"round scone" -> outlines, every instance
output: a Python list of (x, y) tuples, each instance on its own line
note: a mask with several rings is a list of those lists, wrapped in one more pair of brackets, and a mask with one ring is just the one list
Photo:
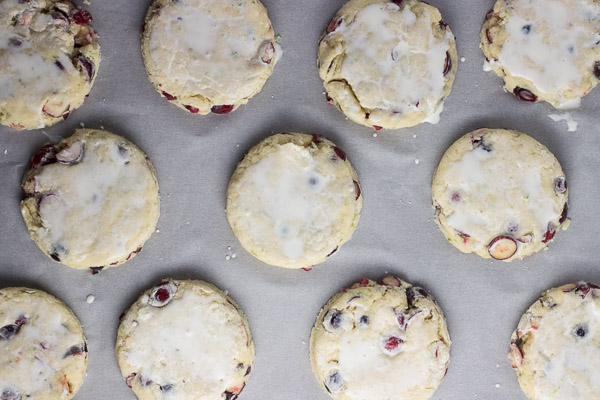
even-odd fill
[(171, 398), (185, 400), (235, 400), (247, 384), (254, 360), (254, 346), (247, 320), (234, 301), (213, 285), (200, 281), (178, 281), (168, 279), (147, 291), (121, 316), (116, 346), (116, 354), (121, 371), (126, 383), (135, 393), (140, 400)]
[(547, 148), (528, 135), (515, 131), (496, 129), (479, 129), (460, 138), (446, 151), (433, 176), (432, 193), (436, 222), (450, 243), (463, 252), (477, 254), (485, 258), (492, 257), (499, 260), (510, 261), (522, 258), (545, 248), (561, 228), (566, 229), (569, 223), (567, 219), (567, 201), (568, 197), (567, 182), (559, 162)]
[(343, 290), (330, 299), (319, 315), (312, 331), (310, 342), (310, 354), (313, 372), (323, 388), (336, 400), (425, 400), (430, 398), (445, 376), (450, 358), (450, 341), (446, 321), (440, 308), (431, 296), (422, 288), (413, 286), (393, 276), (387, 276), (380, 284), (364, 278), (349, 289)]
[(21, 212), (31, 237), (44, 253), (56, 261), (76, 269), (91, 268), (94, 274), (103, 268), (122, 264), (141, 251), (142, 246), (154, 231), (160, 212), (158, 185), (153, 166), (144, 153), (131, 142), (121, 137), (105, 131), (88, 129), (78, 129), (75, 134), (56, 145), (46, 144), (34, 156), (23, 178), (22, 188), (27, 197), (21, 202)]
[(230, 181), (227, 193), (227, 217), (235, 235), (246, 250), (263, 262), (280, 267), (309, 269), (313, 266), (324, 261), (349, 240), (357, 225), (362, 207), (361, 191), (356, 174), (344, 152), (323, 136), (294, 133), (284, 133), (269, 137), (251, 149), (237, 167)]
[(88, 11), (77, 7), (70, 0), (2, 0), (0, 6), (0, 122), (17, 130), (42, 128), (61, 121), (82, 104), (92, 87), (100, 60), (100, 49), (94, 32), (90, 24), (92, 17)]
[(320, 43), (318, 56), (319, 72), (327, 92), (329, 102), (336, 105), (348, 118), (357, 123), (377, 129), (396, 129), (414, 126), (423, 122), (437, 123), (443, 108), (443, 102), (450, 92), (455, 76), (458, 62), (454, 35), (435, 7), (416, 0), (350, 0), (338, 12), (329, 25)]
[(42, 291), (20, 287), (0, 288), (0, 400), (18, 400), (33, 399), (56, 400), (72, 399), (80, 388), (86, 375), (87, 363), (87, 345), (80, 322), (73, 313), (62, 301)]
[(600, 0), (498, 0), (493, 9), (487, 16), (481, 32), (481, 47), (486, 58), (484, 69), (493, 71), (504, 79), (506, 90), (525, 102), (545, 101), (557, 108), (575, 108), (579, 106), (582, 97), (589, 93), (600, 81), (600, 42), (599, 38), (600, 24)]
[(142, 52), (147, 73), (156, 90), (173, 103), (193, 113), (205, 114), (209, 113), (226, 114), (236, 109), (261, 90), (282, 52), (281, 48), (276, 44), (273, 29), (265, 8), (259, 0), (223, 0), (219, 1), (205, 0), (156, 0), (149, 9), (142, 30)]
[(583, 400), (600, 398), (600, 286), (589, 283), (579, 282), (548, 290), (524, 314), (512, 336), (510, 358), (518, 375), (520, 386), (530, 400)]

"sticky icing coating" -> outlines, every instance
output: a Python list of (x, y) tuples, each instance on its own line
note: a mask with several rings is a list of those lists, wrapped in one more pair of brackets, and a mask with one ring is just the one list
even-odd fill
[(247, 103), (248, 99), (260, 91), (283, 52), (275, 41), (273, 29), (265, 8), (259, 0), (226, 0), (222, 1), (198, 0), (156, 0), (148, 11), (142, 31), (142, 51), (147, 72), (157, 91), (173, 103), (193, 113), (207, 114), (211, 111), (218, 114), (226, 114)]
[(351, 236), (359, 220), (362, 200), (358, 179), (345, 153), (332, 142), (321, 136), (293, 133), (272, 135), (253, 148), (238, 165), (230, 181), (227, 194), (227, 216), (234, 233), (246, 250), (259, 259), (269, 264), (287, 268), (308, 268), (324, 261), (341, 247)]
[(121, 137), (105, 131), (80, 129), (74, 135), (55, 146), (47, 145), (41, 148), (33, 158), (31, 164), (22, 181), (22, 187), (27, 196), (21, 203), (22, 215), (32, 238), (45, 253), (54, 260), (76, 269), (117, 266), (136, 255), (154, 230), (160, 211), (158, 188), (154, 168), (144, 153), (131, 142)]
[(190, 399), (211, 400), (235, 399), (243, 389), (250, 375), (254, 359), (254, 346), (246, 318), (233, 301), (213, 285), (199, 281), (185, 281), (165, 280), (155, 287), (145, 292), (123, 316), (119, 327), (116, 348), (117, 359), (125, 382), (141, 400), (160, 399), (186, 400)]
[(583, 282), (578, 282), (551, 289), (543, 293), (542, 297), (531, 306), (523, 316), (512, 336), (510, 358), (517, 373), (522, 390), (532, 400), (580, 400), (600, 398), (600, 287), (594, 284)]
[(335, 105), (354, 122), (371, 127), (393, 129), (413, 126), (423, 122), (437, 123), (443, 107), (444, 98), (450, 93), (458, 63), (454, 36), (436, 8), (425, 3), (413, 0), (391, 2), (384, 0), (351, 0), (342, 7), (331, 21), (319, 46), (319, 71), (331, 103)]
[(566, 215), (568, 195), (567, 181), (558, 161), (548, 149), (531, 137), (519, 132), (499, 129), (481, 129), (465, 135), (454, 143), (445, 153), (437, 168), (433, 178), (432, 192), (435, 220), (449, 242), (465, 253), (473, 252), (485, 258), (492, 257), (501, 260), (510, 261), (521, 258), (543, 249), (561, 228), (566, 229), (569, 223)]
[(426, 400), (432, 396), (446, 374), (450, 355), (450, 340), (445, 319), (441, 310), (434, 300), (424, 289), (413, 286), (395, 277), (387, 276), (380, 284), (364, 278), (349, 289), (343, 290), (330, 299), (319, 315), (311, 334), (310, 352), (313, 371), (317, 379), (334, 400), (389, 400)]
[(43, 291), (21, 287), (0, 288), (0, 398), (12, 400), (25, 399), (45, 399), (49, 400), (70, 399), (77, 393), (85, 378), (87, 365), (87, 346), (81, 325), (73, 313), (63, 302)]
[(92, 17), (88, 11), (80, 8), (69, 0), (35, 0), (29, 1), (5, 0), (0, 3), (0, 123), (17, 130), (42, 128), (63, 120), (74, 110), (80, 106), (90, 91), (95, 79), (100, 59), (100, 49), (94, 32), (90, 24)]
[(598, 84), (600, 77), (600, 57), (597, 53), (600, 49), (600, 1), (594, 0), (498, 0), (486, 19), (481, 32), (481, 47), (486, 57), (485, 70), (492, 70), (504, 79), (506, 90), (513, 93), (522, 100), (531, 102), (538, 101), (545, 101), (557, 108), (566, 109), (578, 107), (581, 99)]

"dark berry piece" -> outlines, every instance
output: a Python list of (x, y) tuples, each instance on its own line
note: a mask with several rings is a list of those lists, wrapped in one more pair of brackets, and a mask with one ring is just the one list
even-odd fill
[(97, 267), (90, 267), (90, 272), (91, 270), (92, 275), (95, 275), (101, 272), (104, 268), (104, 266), (99, 266)]
[(328, 257), (329, 257), (335, 253), (338, 249), (337, 245), (327, 256)]
[(331, 314), (329, 318), (329, 323), (331, 327), (335, 328), (339, 328), (342, 322), (342, 315), (341, 311), (336, 310), (331, 313)]
[(246, 376), (250, 375), (252, 369), (251, 366), (248, 366), (247, 370), (246, 371), (244, 376)]
[(339, 27), (342, 22), (342, 18), (340, 17), (334, 17), (330, 22), (326, 30), (327, 34), (329, 34), (333, 32)]
[(312, 134), (312, 142), (318, 145), (319, 144), (322, 142), (323, 136), (319, 134)]
[(492, 44), (493, 42), (493, 38), (491, 34), (491, 31), (488, 27), (486, 30), (486, 37), (489, 43)]
[(557, 194), (562, 194), (566, 192), (567, 188), (567, 182), (565, 177), (563, 176), (559, 176), (554, 179), (554, 189)]
[(72, 12), (70, 17), (72, 22), (78, 25), (89, 25), (92, 21), (92, 17), (90, 13), (86, 10), (75, 8)]
[(271, 64), (275, 54), (275, 47), (273, 42), (267, 42), (262, 48), (260, 52), (259, 51), (261, 61), (266, 64)]
[(85, 78), (87, 82), (91, 82), (94, 76), (95, 70), (93, 62), (88, 58), (84, 56), (80, 55), (73, 56), (73, 64)]
[(583, 324), (576, 326), (573, 331), (573, 335), (577, 338), (580, 339), (585, 338), (589, 330), (588, 326), (584, 324)]
[(594, 65), (593, 70), (594, 75), (599, 79), (600, 79), (600, 61), (596, 61)]
[(554, 237), (556, 233), (556, 228), (552, 222), (551, 221), (548, 225), (547, 230), (544, 235), (542, 241), (544, 243), (546, 243), (552, 240)]
[(529, 35), (532, 29), (532, 24), (525, 24), (521, 29), (522, 33), (526, 35)]
[(78, 140), (74, 142), (70, 145), (64, 148), (56, 154), (56, 158), (59, 163), (68, 165), (72, 165), (78, 163), (82, 159), (84, 151), (84, 143)]
[(439, 23), (439, 25), (442, 30), (446, 30), (448, 26), (448, 24), (444, 22), (446, 21), (440, 20)]
[(63, 356), (63, 359), (72, 356), (78, 355), (87, 352), (87, 346), (84, 342), (82, 345), (76, 345), (72, 346), (67, 350)]
[(343, 388), (344, 381), (341, 374), (337, 371), (329, 375), (329, 377), (325, 383), (326, 390), (330, 393), (334, 393), (339, 391)]
[(167, 100), (172, 101), (177, 99), (177, 97), (170, 94), (164, 91), (161, 92), (161, 93)]
[(361, 316), (361, 317), (359, 322), (360, 326), (365, 327), (369, 325), (370, 321), (368, 316), (366, 315)]
[(401, 5), (403, 2), (403, 0), (392, 0), (392, 3), (397, 4), (395, 5), (401, 6)]
[(2, 393), (0, 395), (0, 400), (20, 400), (22, 399), (21, 395), (17, 392), (11, 389), (4, 389)]
[(530, 102), (536, 102), (538, 97), (529, 90), (522, 88), (518, 87), (514, 87), (516, 88), (513, 91), (514, 95), (518, 98), (523, 101)]
[(60, 262), (61, 261), (60, 257), (57, 252), (52, 252), (50, 255), (51, 259), (52, 259), (57, 262)]
[(152, 290), (149, 296), (149, 305), (156, 307), (162, 307), (166, 305), (170, 302), (177, 291), (177, 286), (174, 282), (170, 281), (165, 281), (160, 284)]
[(29, 169), (34, 169), (46, 165), (51, 164), (56, 162), (56, 149), (54, 145), (50, 144), (46, 144), (40, 148), (32, 158), (30, 165), (29, 164)]
[(185, 108), (190, 112), (194, 114), (199, 113), (199, 109), (193, 106), (189, 105), (184, 105), (184, 109)]
[(28, 318), (24, 315), (21, 314), (17, 319), (15, 322), (16, 325), (20, 327), (24, 324), (28, 322)]
[(19, 47), (22, 45), (23, 41), (23, 40), (18, 37), (12, 37), (8, 39), (8, 42), (9, 46), (14, 47)]
[(358, 200), (361, 195), (361, 189), (358, 182), (355, 180), (353, 180), (354, 187), (355, 191), (355, 200)]
[(132, 386), (132, 382), (136, 375), (138, 375), (135, 373), (133, 373), (129, 375), (125, 378), (126, 382), (126, 384), (130, 389)]
[(388, 351), (392, 352), (396, 350), (403, 342), (403, 340), (397, 337), (393, 336), (390, 336), (384, 343), (384, 348)]
[(160, 385), (160, 390), (163, 392), (168, 392), (172, 391), (174, 386), (171, 384), (168, 384), (164, 385)]
[(452, 61), (449, 52), (446, 52), (446, 58), (444, 64), (443, 75), (446, 76), (450, 71), (452, 67)]
[(60, 69), (58, 70), (64, 71), (65, 69), (64, 65), (59, 61), (57, 61), (59, 60), (55, 61), (55, 65)]
[(65, 30), (69, 30), (70, 26), (70, 22), (68, 17), (65, 13), (61, 11), (56, 9), (56, 10), (52, 11), (50, 15), (51, 15), (54, 24), (62, 26)]
[(567, 219), (568, 213), (568, 205), (569, 204), (565, 203), (563, 210), (560, 217), (559, 222), (561, 224)]
[(454, 192), (451, 193), (450, 199), (452, 203), (459, 203), (461, 200), (461, 196), (459, 192), (454, 191)]
[(13, 338), (13, 337), (17, 335), (20, 329), (20, 326), (16, 324), (10, 324), (4, 326), (0, 328), (0, 339), (9, 340)]
[(332, 148), (334, 152), (337, 157), (332, 157), (334, 160), (338, 158), (343, 160), (344, 162), (346, 159), (346, 155), (344, 151), (339, 148), (335, 146), (332, 147)]
[(512, 238), (508, 236), (498, 236), (491, 241), (488, 246), (488, 252), (493, 259), (501, 260), (505, 260), (513, 256), (517, 252), (518, 246), (517, 242)]
[(211, 112), (215, 113), (216, 114), (227, 114), (231, 112), (233, 110), (234, 106), (232, 105), (216, 105), (211, 108)]

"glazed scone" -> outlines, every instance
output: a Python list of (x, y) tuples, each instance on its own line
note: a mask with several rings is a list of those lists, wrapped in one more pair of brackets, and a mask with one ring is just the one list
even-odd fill
[(80, 388), (86, 375), (87, 363), (87, 345), (80, 322), (68, 307), (61, 301), (43, 291), (21, 287), (0, 288), (0, 399), (5, 400), (20, 400), (33, 399), (56, 400), (72, 399)]
[(437, 123), (443, 108), (443, 102), (450, 92), (455, 76), (458, 62), (454, 35), (435, 7), (415, 0), (398, 1), (378, 0), (351, 0), (340, 9), (327, 28), (319, 46), (318, 62), (320, 75), (324, 83), (329, 102), (336, 105), (348, 118), (357, 123), (377, 129), (396, 129), (414, 126), (423, 122)]
[(236, 109), (261, 90), (282, 52), (281, 48), (276, 44), (273, 29), (265, 8), (259, 0), (222, 0), (218, 1), (204, 0), (156, 0), (148, 10), (142, 30), (142, 52), (147, 73), (156, 90), (173, 103), (193, 113), (207, 114), (211, 111), (218, 114), (226, 114)]
[(512, 336), (510, 357), (516, 370), (521, 388), (530, 400), (577, 400), (600, 399), (600, 287), (591, 283), (579, 282), (548, 290), (524, 314)]
[(227, 217), (235, 235), (246, 250), (263, 262), (280, 267), (309, 269), (313, 266), (324, 261), (349, 240), (357, 225), (362, 207), (361, 191), (356, 174), (344, 152), (333, 143), (322, 136), (293, 133), (284, 133), (269, 137), (251, 149), (237, 167), (230, 181), (227, 193)]
[(519, 259), (545, 248), (559, 230), (568, 228), (567, 211), (568, 190), (566, 178), (558, 161), (546, 147), (527, 135), (516, 131), (497, 129), (479, 129), (460, 138), (445, 153), (434, 174), (432, 188), (433, 205), (435, 209), (435, 220), (449, 242), (465, 253), (476, 253), (482, 257), (508, 261)]
[(310, 354), (313, 372), (323, 388), (336, 400), (425, 400), (430, 398), (445, 376), (450, 358), (450, 341), (446, 321), (440, 308), (431, 296), (422, 288), (415, 287), (393, 276), (387, 276), (380, 284), (364, 278), (349, 289), (343, 290), (330, 299), (319, 315), (312, 331), (310, 342)]
[(513, 93), (520, 99), (528, 102), (545, 101), (557, 108), (575, 108), (579, 106), (582, 97), (588, 93), (599, 83), (600, 75), (600, 8), (600, 0), (498, 0), (493, 9), (487, 16), (481, 32), (481, 47), (486, 58), (484, 69), (493, 71), (504, 79), (506, 90)]
[(88, 11), (77, 7), (70, 0), (1, 0), (0, 5), (0, 123), (17, 130), (41, 128), (52, 125), (66, 118), (70, 113), (81, 105), (91, 89), (95, 79), (100, 59), (100, 48), (96, 40), (96, 36), (91, 26), (92, 17)]
[(254, 346), (247, 320), (236, 304), (217, 287), (201, 281), (187, 281), (165, 280), (158, 285), (144, 293), (122, 316), (116, 344), (116, 355), (125, 382), (135, 393), (139, 400), (165, 399), (182, 400), (235, 400), (247, 383), (254, 360)]
[(152, 164), (143, 152), (128, 140), (108, 132), (99, 130), (79, 129), (75, 134), (56, 145), (46, 144), (34, 156), (22, 182), (22, 188), (27, 197), (21, 202), (21, 212), (31, 237), (43, 252), (54, 260), (75, 269), (92, 268), (92, 272), (97, 272), (104, 267), (116, 266), (125, 262), (138, 253), (155, 228), (160, 212), (158, 185)]

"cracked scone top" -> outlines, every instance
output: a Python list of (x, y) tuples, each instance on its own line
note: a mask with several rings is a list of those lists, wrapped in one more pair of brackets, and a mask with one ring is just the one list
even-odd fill
[(445, 318), (439, 306), (425, 290), (411, 285), (395, 277), (387, 276), (380, 284), (364, 278), (349, 289), (343, 290), (330, 299), (319, 315), (312, 331), (310, 342), (310, 354), (313, 372), (323, 388), (336, 400), (425, 400), (431, 397), (446, 374), (450, 356), (450, 340)]
[(33, 0), (29, 1), (3, 0), (0, 4), (0, 123), (17, 130), (42, 128), (61, 121), (82, 104), (92, 87), (100, 60), (100, 49), (94, 32), (90, 25), (92, 18), (89, 12), (79, 8), (68, 0)]
[(516, 131), (497, 129), (479, 129), (460, 138), (446, 151), (434, 174), (432, 188), (433, 205), (435, 209), (435, 220), (449, 242), (466, 254), (473, 252), (483, 257), (509, 261), (522, 258), (543, 249), (561, 228), (568, 228), (567, 211), (568, 190), (566, 178), (558, 161), (547, 148), (529, 136)]
[(142, 53), (149, 78), (159, 93), (175, 104), (193, 113), (206, 114), (210, 112), (225, 114), (237, 108), (261, 90), (283, 51), (275, 42), (273, 29), (265, 7), (257, 0), (177, 0), (156, 0), (149, 10), (142, 31)]
[(399, 1), (375, 0), (350, 0), (338, 12), (329, 25), (320, 43), (318, 56), (319, 72), (331, 103), (335, 105), (352, 121), (369, 127), (395, 129), (413, 126), (424, 122), (437, 123), (443, 107), (443, 101), (450, 92), (457, 69), (457, 55), (454, 36), (436, 8), (425, 3), (413, 0)]
[(87, 363), (87, 345), (80, 323), (70, 309), (58, 299), (42, 291), (20, 287), (0, 288), (0, 398), (8, 400), (34, 399), (57, 400), (71, 399), (80, 388), (86, 375)]
[(493, 71), (504, 79), (506, 90), (513, 93), (522, 100), (530, 102), (545, 101), (558, 108), (574, 108), (579, 106), (582, 97), (589, 93), (600, 81), (600, 0), (498, 0), (493, 9), (487, 16), (481, 32), (481, 47), (486, 58), (484, 69)]
[(165, 280), (158, 285), (144, 293), (123, 316), (118, 332), (116, 354), (124, 380), (140, 400), (164, 399), (183, 400), (228, 400), (237, 398), (248, 380), (254, 360), (254, 346), (247, 320), (234, 302), (215, 286), (201, 281), (187, 281)]
[(272, 265), (288, 268), (309, 268), (324, 261), (349, 239), (357, 226), (362, 205), (362, 195), (356, 174), (344, 152), (330, 141), (321, 136), (295, 133), (284, 133), (269, 137), (253, 148), (238, 165), (230, 181), (227, 193), (227, 217), (234, 233), (244, 248), (258, 259)]
[(520, 385), (525, 394), (532, 400), (583, 400), (600, 398), (600, 287), (591, 283), (579, 282), (548, 290), (524, 314), (512, 336), (510, 358), (517, 373)]
[(21, 203), (21, 211), (31, 237), (44, 253), (56, 261), (76, 269), (110, 267), (124, 263), (140, 251), (142, 246), (153, 232), (160, 213), (160, 203), (157, 182), (154, 169), (146, 155), (130, 141), (106, 131), (86, 129), (80, 129), (72, 136), (63, 140), (57, 145), (46, 144), (34, 156), (22, 182), (22, 187), (27, 197)]

